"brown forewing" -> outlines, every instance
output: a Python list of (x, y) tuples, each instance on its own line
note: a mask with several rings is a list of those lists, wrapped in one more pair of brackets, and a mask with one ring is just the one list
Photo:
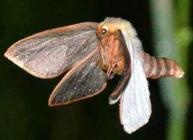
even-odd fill
[(97, 26), (97, 23), (91, 22), (83, 22), (85, 23), (73, 24), (75, 25), (66, 26), (45, 31), (38, 33), (23, 39), (19, 41), (14, 44), (6, 51), (5, 56), (19, 66), (29, 73), (37, 77), (46, 79), (55, 77), (61, 74), (72, 66), (73, 64), (77, 63), (82, 59), (96, 47), (98, 41), (96, 37), (95, 30)]

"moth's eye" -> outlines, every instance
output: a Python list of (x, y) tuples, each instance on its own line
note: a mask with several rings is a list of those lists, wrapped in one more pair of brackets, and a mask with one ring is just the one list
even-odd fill
[(103, 27), (102, 28), (102, 33), (103, 35), (107, 34), (108, 30), (109, 29), (105, 26)]

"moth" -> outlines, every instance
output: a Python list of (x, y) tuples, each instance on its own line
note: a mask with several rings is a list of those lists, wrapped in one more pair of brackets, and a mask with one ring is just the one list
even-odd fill
[(25, 38), (15, 43), (3, 55), (30, 74), (39, 78), (45, 79), (54, 78), (60, 75), (64, 74), (63, 78), (55, 88), (50, 96), (48, 103), (49, 106), (53, 106), (64, 105), (94, 96), (102, 92), (106, 87), (109, 80), (113, 79), (115, 75), (119, 75), (119, 80), (114, 90), (109, 97), (109, 104), (114, 104), (119, 102), (120, 116), (120, 121), (123, 126), (125, 131), (130, 134), (138, 129), (147, 123), (151, 114), (150, 91), (149, 93), (147, 78), (156, 79), (162, 77), (170, 76), (178, 78), (182, 77), (184, 73), (181, 67), (173, 60), (166, 58), (156, 58), (143, 51), (141, 43), (134, 28), (129, 21), (119, 18), (115, 18), (111, 17), (106, 19), (100, 23), (90, 22), (85, 22), (53, 29), (44, 31)]

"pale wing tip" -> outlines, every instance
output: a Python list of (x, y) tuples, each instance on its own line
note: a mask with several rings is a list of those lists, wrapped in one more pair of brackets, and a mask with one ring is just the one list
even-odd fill
[(42, 73), (35, 71), (34, 70), (29, 68), (25, 66), (24, 62), (19, 59), (16, 57), (15, 56), (15, 55), (12, 50), (12, 47), (8, 48), (8, 50), (4, 53), (4, 57), (5, 57), (16, 65), (18, 66), (25, 71), (30, 74), (38, 78), (44, 79), (48, 79), (56, 77), (58, 75), (54, 76), (56, 75), (53, 76), (53, 75), (48, 76), (50, 75), (47, 75), (47, 73)]
[(109, 105), (113, 105), (117, 103), (121, 97), (120, 95), (118, 98), (114, 99), (113, 100), (110, 96), (109, 99)]
[(9, 50), (9, 49), (4, 53), (4, 57), (5, 57), (9, 60), (18, 65), (16, 60), (12, 57), (12, 55)]
[(11, 46), (10, 49), (9, 47), (5, 53), (4, 52), (4, 57), (5, 57), (16, 65), (23, 69), (24, 70), (28, 73), (36, 77), (44, 79), (48, 79), (46, 76), (36, 73), (29, 69), (24, 66), (24, 63), (15, 57), (13, 52), (11, 48), (12, 48)]
[(123, 128), (126, 133), (131, 134), (135, 132), (142, 127), (148, 123), (150, 117), (148, 118), (143, 122), (138, 124), (140, 125), (137, 125), (134, 127), (127, 126), (126, 124), (123, 124)]
[(110, 98), (109, 99), (109, 105), (113, 105), (117, 103), (117, 101), (113, 100)]
[(13, 56), (14, 55), (12, 49), (13, 51), (12, 46), (8, 48), (4, 54), (4, 58), (5, 57), (9, 60), (15, 63), (17, 62), (16, 58), (15, 60)]
[(8, 50), (4, 53), (4, 57), (8, 58), (9, 60), (10, 56)]
[(17, 60), (14, 56), (11, 50), (10, 51), (11, 48), (12, 47), (8, 48), (6, 52), (4, 53), (4, 57), (5, 57), (12, 62), (20, 67), (24, 69), (23, 66), (23, 65), (22, 61)]

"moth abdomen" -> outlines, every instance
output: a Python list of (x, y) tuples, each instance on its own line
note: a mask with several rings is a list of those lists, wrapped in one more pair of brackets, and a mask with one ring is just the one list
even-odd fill
[(166, 77), (170, 76), (178, 78), (180, 78), (182, 77), (184, 73), (181, 67), (173, 60), (167, 58), (161, 57), (156, 57), (152, 56), (147, 53), (143, 52), (143, 57), (144, 67), (145, 73), (147, 78), (156, 79), (157, 79), (161, 77)]

